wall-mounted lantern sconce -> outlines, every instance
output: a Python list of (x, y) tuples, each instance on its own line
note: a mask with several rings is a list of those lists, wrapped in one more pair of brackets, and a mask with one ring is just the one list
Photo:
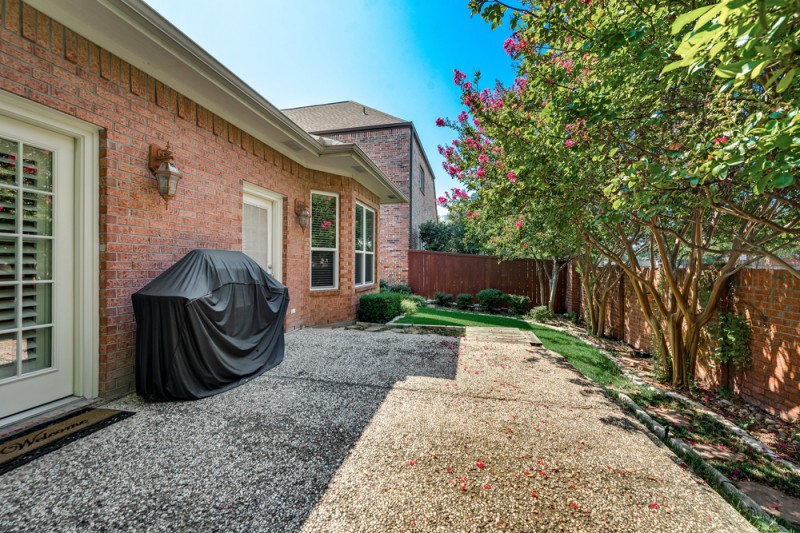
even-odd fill
[(174, 197), (176, 193), (178, 182), (182, 177), (181, 173), (174, 162), (173, 155), (170, 149), (169, 143), (167, 143), (167, 148), (162, 148), (154, 144), (150, 144), (149, 155), (149, 168), (153, 173), (157, 181), (159, 193), (168, 205), (170, 199)]
[(303, 201), (296, 199), (295, 204), (295, 213), (298, 219), (298, 223), (303, 230), (305, 230), (309, 223), (311, 215), (310, 211), (307, 205)]

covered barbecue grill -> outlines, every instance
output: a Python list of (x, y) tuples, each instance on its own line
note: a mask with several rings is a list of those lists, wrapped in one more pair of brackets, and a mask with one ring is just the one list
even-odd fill
[(283, 324), (289, 299), (288, 289), (268, 274), (253, 260), (241, 252), (221, 250), (193, 250), (131, 297), (137, 324), (136, 349), (136, 392), (147, 400), (187, 400), (203, 398), (228, 390), (276, 366), (283, 360), (284, 340)]

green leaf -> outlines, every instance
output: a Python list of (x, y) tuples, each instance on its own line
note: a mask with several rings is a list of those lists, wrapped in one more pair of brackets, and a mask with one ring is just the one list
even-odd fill
[(719, 164), (712, 170), (712, 174), (716, 176), (726, 171), (728, 165), (724, 164)]
[(769, 59), (765, 59), (757, 64), (753, 69), (750, 74), (750, 78), (753, 79), (760, 75), (762, 70), (768, 65), (770, 61)]
[(672, 26), (672, 35), (679, 33), (683, 27), (691, 22), (696, 20), (714, 7), (714, 5), (710, 5), (699, 8), (683, 14), (677, 17)]
[(782, 68), (780, 69), (779, 69), (770, 77), (765, 85), (765, 88), (768, 88), (774, 84), (780, 76), (780, 75), (786, 70)]
[(780, 93), (787, 89), (790, 85), (794, 77), (797, 68), (793, 68), (787, 72), (778, 84), (776, 89), (778, 93)]
[(791, 136), (787, 134), (783, 134), (778, 136), (775, 140), (775, 145), (779, 148), (784, 149), (788, 148), (791, 144)]
[(776, 176), (773, 180), (773, 186), (776, 188), (782, 188), (790, 186), (794, 183), (795, 179), (794, 174), (787, 172), (782, 172)]
[(663, 74), (677, 69), (684, 66), (685, 60), (684, 61), (683, 59), (669, 64), (662, 69), (661, 74)]

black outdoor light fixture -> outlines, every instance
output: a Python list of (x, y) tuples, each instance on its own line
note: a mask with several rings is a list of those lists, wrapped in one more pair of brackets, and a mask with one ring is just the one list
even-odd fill
[(304, 231), (308, 226), (311, 214), (309, 209), (305, 202), (304, 202), (296, 198), (295, 205), (295, 213), (298, 219), (298, 223)]
[(178, 182), (183, 176), (175, 164), (169, 143), (167, 143), (166, 149), (152, 143), (149, 148), (149, 167), (156, 179), (159, 193), (165, 201), (168, 209), (168, 202), (175, 196), (177, 188)]

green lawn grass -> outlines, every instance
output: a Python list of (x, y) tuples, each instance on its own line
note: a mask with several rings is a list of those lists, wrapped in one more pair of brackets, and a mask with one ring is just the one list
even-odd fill
[(396, 323), (407, 324), (459, 326), (498, 327), (514, 328), (534, 332), (546, 348), (562, 355), (582, 373), (598, 384), (631, 391), (635, 387), (620, 371), (616, 366), (593, 347), (574, 337), (565, 333), (514, 318), (465, 312), (422, 308), (413, 314), (399, 319)]

